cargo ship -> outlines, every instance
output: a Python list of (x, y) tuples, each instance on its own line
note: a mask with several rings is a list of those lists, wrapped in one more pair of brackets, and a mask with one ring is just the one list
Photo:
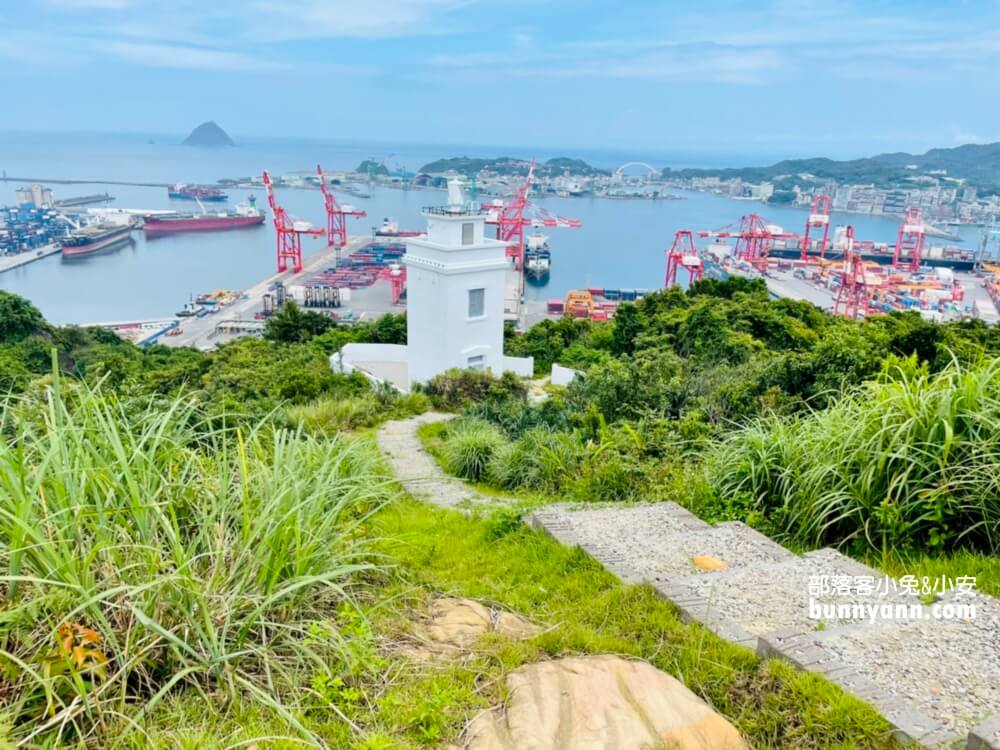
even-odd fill
[(257, 208), (252, 195), (248, 202), (239, 204), (233, 211), (175, 214), (151, 215), (144, 217), (143, 229), (146, 237), (151, 238), (171, 234), (189, 232), (221, 231), (253, 227), (263, 224), (266, 215)]
[(400, 230), (397, 224), (389, 218), (385, 218), (381, 226), (375, 229), (374, 234), (377, 237), (415, 237), (424, 233), (416, 230)]
[(539, 233), (534, 233), (525, 237), (524, 271), (529, 280), (542, 282), (548, 278), (551, 264), (551, 256), (546, 236)]
[(222, 189), (206, 186), (190, 185), (182, 183), (168, 185), (168, 196), (170, 199), (187, 200), (195, 200), (213, 202), (223, 202), (228, 200), (228, 196)]
[(77, 257), (115, 248), (131, 242), (131, 226), (90, 226), (75, 230), (60, 240), (63, 257)]

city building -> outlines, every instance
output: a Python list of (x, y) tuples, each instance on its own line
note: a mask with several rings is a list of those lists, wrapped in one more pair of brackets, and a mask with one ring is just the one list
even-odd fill
[(524, 376), (533, 375), (533, 358), (506, 357), (503, 353), (505, 279), (511, 266), (506, 254), (506, 243), (487, 237), (485, 229), (486, 212), (478, 206), (466, 202), (458, 179), (448, 181), (448, 205), (423, 209), (427, 224), (427, 235), (408, 239), (406, 253), (402, 259), (407, 271), (407, 345), (348, 344), (331, 357), (331, 364), (337, 371), (360, 371), (371, 379), (389, 383), (401, 390), (408, 390), (414, 383), (422, 383), (450, 369), (489, 370), (496, 374), (508, 371)]

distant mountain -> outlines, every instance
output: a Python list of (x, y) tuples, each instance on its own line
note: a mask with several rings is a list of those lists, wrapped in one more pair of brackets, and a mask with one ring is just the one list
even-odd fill
[(900, 152), (882, 154), (867, 158), (842, 161), (820, 158), (785, 160), (770, 166), (722, 169), (663, 169), (664, 176), (685, 178), (698, 177), (740, 178), (752, 182), (756, 182), (807, 173), (822, 180), (831, 179), (846, 183), (874, 183), (880, 187), (896, 187), (912, 181), (913, 177), (930, 174), (943, 169), (947, 177), (965, 179), (970, 185), (989, 190), (1000, 190), (1000, 142), (988, 144), (968, 144), (952, 148), (936, 148), (919, 155)]
[(208, 121), (197, 126), (182, 143), (183, 145), (205, 147), (230, 147), (236, 145), (230, 137), (219, 125), (213, 121)]
[[(530, 165), (530, 161), (509, 157), (487, 158), (472, 158), (463, 156), (436, 160), (423, 166), (421, 172), (436, 174), (452, 171), (464, 175), (471, 176), (485, 169), (500, 174), (526, 176)], [(540, 177), (549, 177), (562, 175), (567, 173), (576, 176), (608, 175), (608, 171), (595, 168), (582, 160), (563, 157), (558, 157), (536, 165), (535, 174)]]

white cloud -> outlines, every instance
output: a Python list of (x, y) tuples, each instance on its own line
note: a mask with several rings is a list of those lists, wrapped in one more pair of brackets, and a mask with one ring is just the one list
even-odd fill
[(214, 49), (155, 43), (125, 42), (110, 42), (99, 45), (102, 50), (128, 62), (153, 67), (226, 72), (254, 72), (281, 69), (287, 66), (254, 56), (241, 53)]
[(448, 14), (463, 7), (474, 4), (475, 0), (330, 0), (300, 0), (290, 3), (276, 3), (270, 0), (257, 0), (249, 6), (254, 33), (272, 39), (359, 37), (364, 38), (385, 38), (447, 33), (451, 29)]

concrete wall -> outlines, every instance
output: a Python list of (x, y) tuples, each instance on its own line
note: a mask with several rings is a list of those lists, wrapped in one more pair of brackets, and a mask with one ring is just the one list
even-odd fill
[(579, 374), (579, 371), (571, 368), (564, 367), (555, 363), (552, 365), (550, 381), (553, 385), (566, 386)]
[[(329, 359), (332, 371), (346, 374), (357, 371), (374, 383), (381, 383), (389, 381), (366, 369), (360, 367), (358, 363), (381, 363), (385, 365), (400, 365), (404, 367), (408, 367), (408, 347), (404, 345), (359, 343), (348, 343), (339, 350), (331, 355)], [(409, 390), (400, 384), (390, 382), (390, 384), (402, 390)]]
[[(502, 356), (502, 372), (512, 372), (517, 375), (523, 377), (532, 377), (534, 372), (533, 367), (533, 357), (518, 357)], [(501, 373), (494, 372), (498, 375)]]

